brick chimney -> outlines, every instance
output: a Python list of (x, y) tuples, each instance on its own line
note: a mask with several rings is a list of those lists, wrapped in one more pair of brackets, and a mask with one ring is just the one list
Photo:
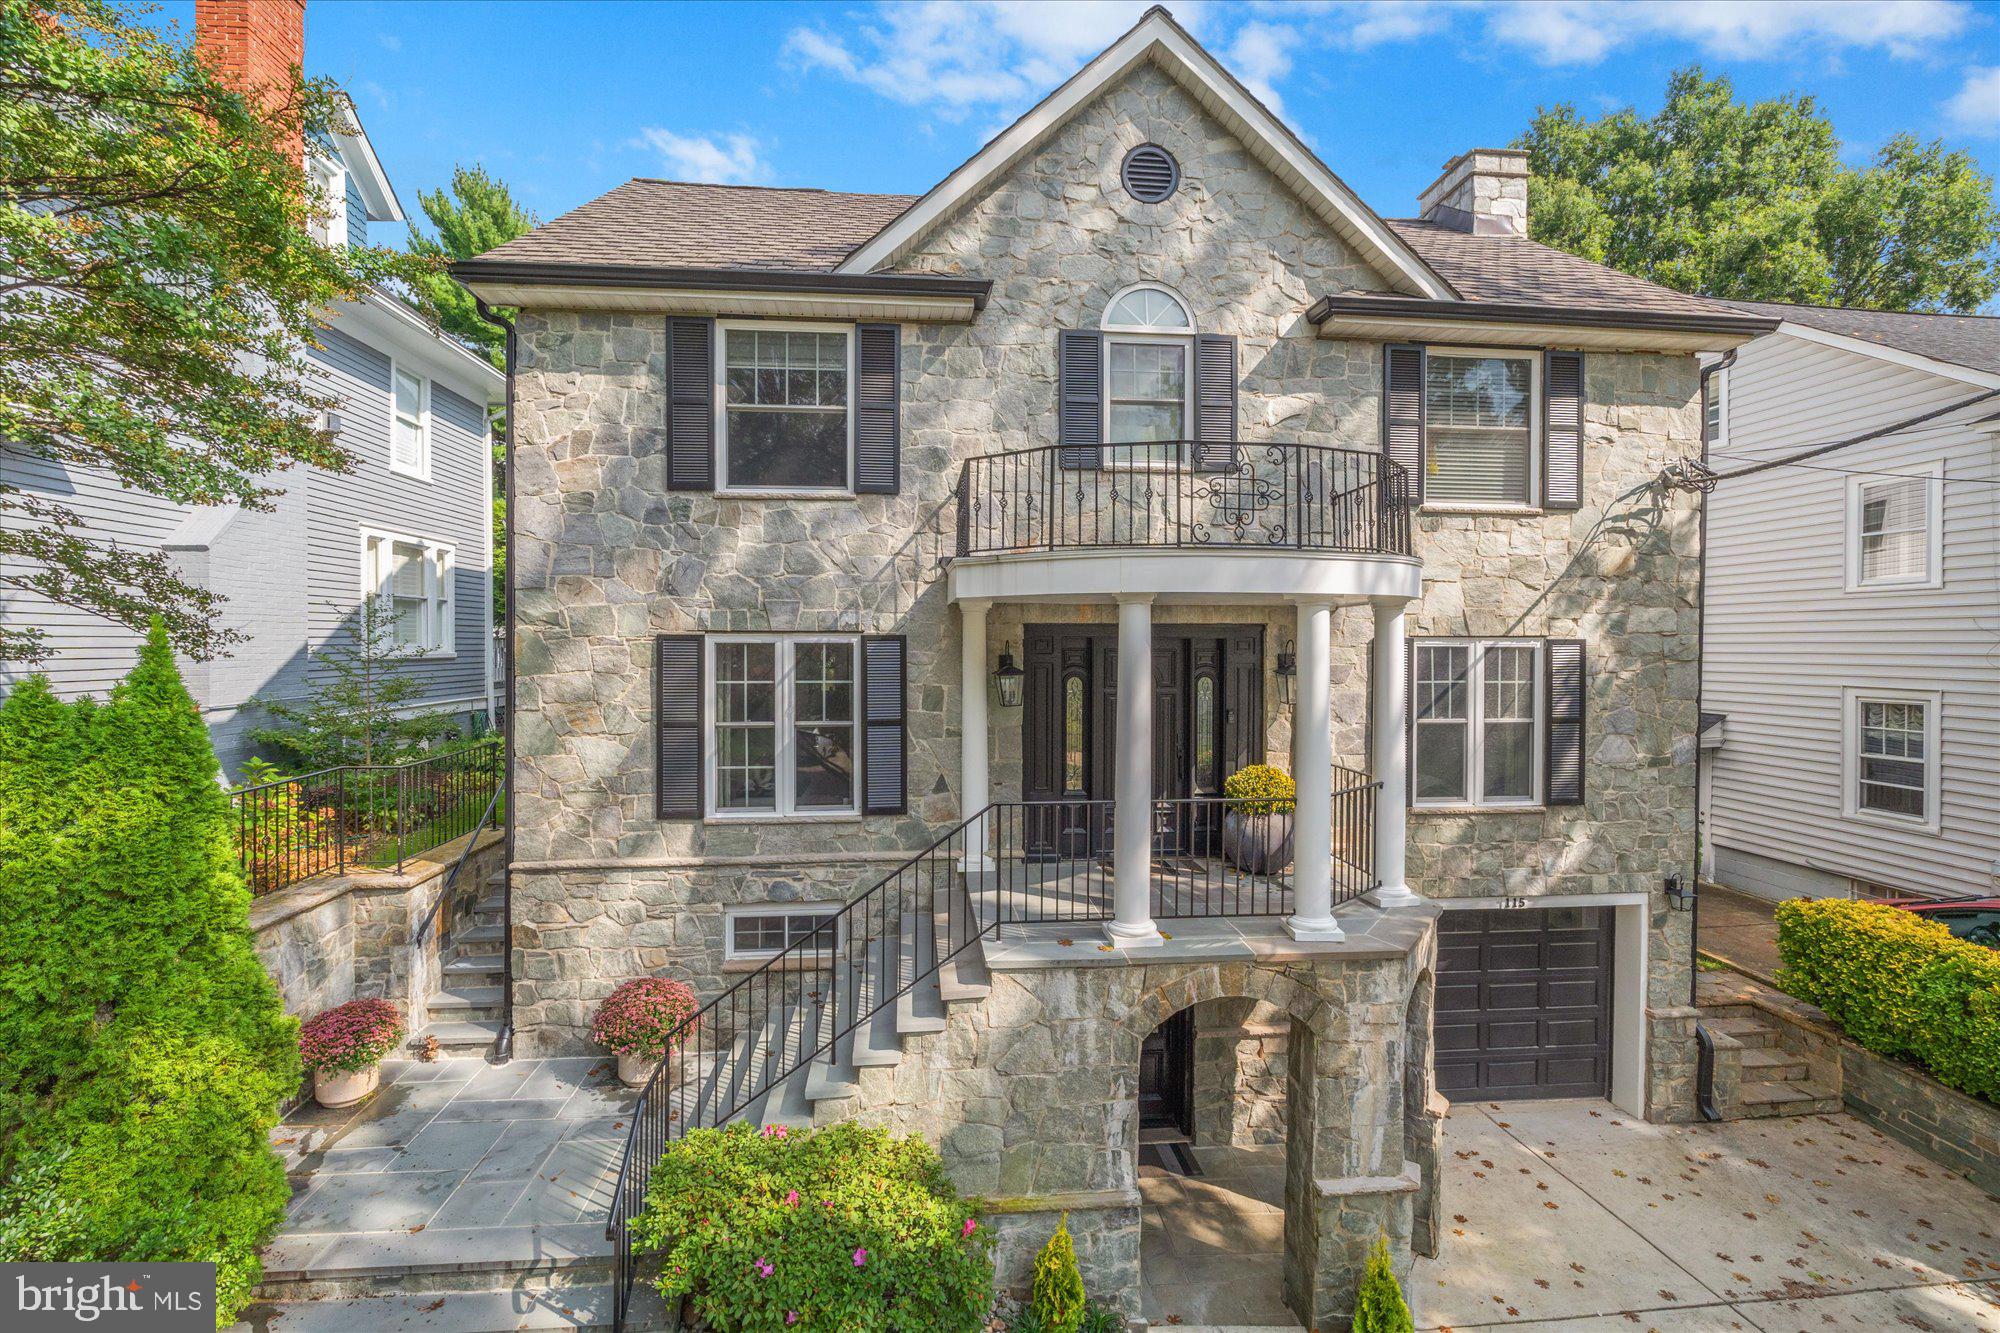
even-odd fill
[[(247, 94), (260, 97), (268, 108), (285, 95), (293, 68), (303, 66), (305, 0), (196, 0), (196, 49), (226, 82)], [(297, 155), (303, 160), (302, 142)]]
[(1446, 164), (1439, 178), (1418, 196), (1422, 219), (1471, 234), (1526, 236), (1528, 229), (1528, 164), (1525, 150), (1480, 148), (1467, 151)]

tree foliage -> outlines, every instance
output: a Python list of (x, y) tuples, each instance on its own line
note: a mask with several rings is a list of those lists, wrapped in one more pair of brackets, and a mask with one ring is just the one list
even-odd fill
[(1541, 109), (1517, 142), (1530, 156), (1530, 229), (1533, 239), (1682, 291), (1719, 297), (1897, 310), (1968, 311), (2000, 291), (2000, 210), (1994, 203), (1994, 183), (1968, 154), (1901, 134), (1889, 140), (1865, 169), (1843, 164), (1833, 126), (1810, 95), (1741, 103), (1727, 77), (1710, 78), (1697, 65), (1673, 73), (1659, 114), (1643, 120), (1630, 107), (1587, 121), (1567, 103)]
[(104, 702), (61, 703), (39, 675), (20, 685), (0, 708), (0, 1261), (215, 1261), (225, 1326), (258, 1277), (256, 1251), (281, 1221), (290, 1191), (266, 1136), (300, 1077), (296, 1032), (254, 950), (247, 920), (249, 901), (229, 842), (228, 813), (206, 727), (178, 675), (164, 628), (154, 624), (133, 671)]
[[(150, 32), (104, 0), (0, 0), (0, 440), (61, 469), (98, 469), (130, 488), (182, 504), (268, 506), (274, 472), (298, 463), (345, 470), (352, 461), (323, 427), (326, 400), (306, 359), (318, 313), (382, 280), (419, 278), (433, 262), (378, 248), (322, 246), (309, 232), (314, 219), (344, 205), (312, 185), (296, 146), (339, 125), (344, 105), (332, 83), (295, 77), (288, 87), (252, 98), (229, 88), (177, 35)], [(90, 536), (74, 511), (56, 501), (0, 487), (0, 592), (31, 592), (141, 630), (158, 614), (176, 648), (204, 660), (242, 636), (216, 625), (219, 598), (179, 578), (164, 555), (119, 548)], [(0, 658), (37, 660), (47, 653), (35, 629), (0, 629)]]
[(1385, 1238), (1379, 1238), (1368, 1257), (1362, 1281), (1357, 1292), (1351, 1333), (1413, 1333), (1413, 1319), (1395, 1274)]
[(534, 216), (514, 202), (506, 185), (490, 176), (482, 166), (455, 168), (449, 188), (420, 192), (418, 201), (437, 233), (436, 239), (423, 235), (413, 224), (409, 231), (409, 251), (434, 261), (435, 266), (423, 280), (424, 289), (436, 307), (442, 328), (479, 347), (496, 368), (504, 368), (504, 337), (502, 331), (479, 316), (472, 294), (443, 271), (446, 262), (471, 258), (530, 231), (539, 224)]
[(418, 709), (426, 693), (426, 685), (409, 671), (411, 656), (395, 644), (392, 616), (382, 596), (364, 596), (348, 633), (334, 635), (327, 644), (313, 652), (309, 687), (302, 699), (258, 698), (252, 701), (277, 723), (252, 730), (252, 739), (289, 755), (302, 769), (315, 770), (346, 764), (385, 764), (399, 762), (438, 741), (460, 734), (452, 716)]

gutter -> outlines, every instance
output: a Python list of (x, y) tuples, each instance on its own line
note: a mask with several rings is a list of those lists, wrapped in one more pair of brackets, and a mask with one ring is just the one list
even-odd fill
[(913, 296), (970, 299), (975, 311), (984, 309), (992, 287), (991, 280), (927, 274), (855, 274), (791, 271), (669, 267), (642, 265), (527, 262), (477, 258), (451, 264), (449, 273), (463, 284), (651, 289), (828, 293), (867, 296)]
[[(506, 505), (505, 545), (508, 557), (504, 585), (506, 663), (502, 726), (504, 775), (501, 789), (509, 793), (503, 832), (503, 1009), (501, 1030), (494, 1047), (498, 1063), (511, 1061), (514, 1034), (513, 1011), (512, 869), (515, 853), (519, 805), (515, 788), (515, 705), (518, 674), (516, 592), (516, 484), (515, 378), (517, 335), (514, 323), (491, 308), (475, 294), (475, 307), (481, 319), (505, 331), (505, 382), (504, 437), (507, 449), (504, 478)], [(485, 646), (491, 671), (491, 643)]]
[(1305, 312), (1307, 321), (1317, 327), (1336, 315), (1423, 320), (1444, 320), (1701, 333), (1753, 335), (1774, 331), (1781, 321), (1743, 314), (1680, 314), (1663, 312), (1479, 301), (1446, 301), (1383, 295), (1330, 295), (1322, 297)]

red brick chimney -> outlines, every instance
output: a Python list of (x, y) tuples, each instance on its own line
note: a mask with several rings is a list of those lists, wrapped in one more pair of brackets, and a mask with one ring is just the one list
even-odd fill
[[(260, 96), (268, 107), (284, 97), (294, 68), (303, 66), (305, 0), (196, 0), (196, 48), (224, 80), (247, 94)], [(302, 142), (296, 154), (303, 160)]]

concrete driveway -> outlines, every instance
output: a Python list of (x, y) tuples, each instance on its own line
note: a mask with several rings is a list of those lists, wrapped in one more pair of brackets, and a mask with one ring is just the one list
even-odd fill
[(1849, 1329), (2000, 1333), (2000, 1201), (1844, 1115), (1678, 1126), (1651, 1126), (1593, 1101), (1454, 1105), (1446, 1128), (1442, 1257), (1417, 1261), (1407, 1288), (1420, 1330), (1462, 1330), (1500, 1326), (1551, 1328), (1564, 1333), (1742, 1330), (1746, 1333), (1820, 1333)]

